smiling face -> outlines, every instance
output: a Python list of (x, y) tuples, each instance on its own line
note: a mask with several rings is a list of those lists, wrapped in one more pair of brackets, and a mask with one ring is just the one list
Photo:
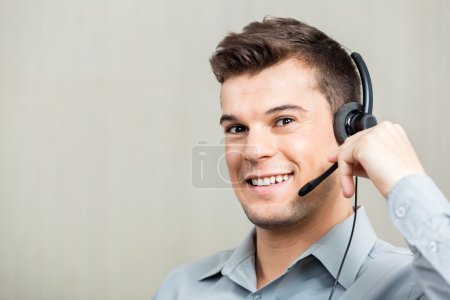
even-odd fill
[(288, 59), (255, 75), (245, 74), (232, 77), (223, 82), (221, 93), (222, 113), (221, 124), (225, 130), (226, 156), (227, 165), (234, 190), (248, 217), (256, 226), (267, 229), (285, 228), (298, 223), (320, 210), (327, 202), (335, 199), (340, 189), (334, 174), (305, 197), (301, 198), (297, 195), (298, 191), (304, 184), (318, 176), (330, 166), (327, 157), (339, 148), (334, 137), (330, 107), (324, 95), (317, 89), (313, 69), (294, 59)]

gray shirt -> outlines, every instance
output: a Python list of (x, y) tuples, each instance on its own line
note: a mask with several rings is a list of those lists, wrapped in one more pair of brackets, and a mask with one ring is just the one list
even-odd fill
[[(450, 205), (431, 179), (424, 176), (414, 175), (403, 179), (395, 185), (388, 197), (389, 214), (394, 224), (405, 238), (410, 246), (410, 250), (396, 247), (378, 239), (368, 219), (363, 207), (359, 208), (354, 235), (333, 299), (450, 299)], [(170, 273), (155, 296), (153, 300), (199, 300), (222, 299), (226, 300), (243, 299), (278, 299), (282, 300), (297, 299), (327, 299), (335, 280), (349, 237), (353, 220), (353, 215), (336, 226), (296, 259), (280, 276), (260, 289), (256, 288), (254, 232), (253, 229), (236, 249), (221, 252), (197, 262), (181, 266)]]

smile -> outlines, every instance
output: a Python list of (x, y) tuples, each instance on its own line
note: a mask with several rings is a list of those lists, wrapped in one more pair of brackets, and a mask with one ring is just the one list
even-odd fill
[(280, 183), (284, 181), (287, 181), (291, 176), (292, 178), (292, 173), (290, 174), (282, 174), (263, 177), (254, 178), (247, 180), (248, 183), (254, 186), (267, 186)]

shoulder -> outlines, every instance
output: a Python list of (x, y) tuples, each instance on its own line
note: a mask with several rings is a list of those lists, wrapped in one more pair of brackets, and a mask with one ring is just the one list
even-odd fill
[(406, 269), (411, 268), (414, 255), (409, 249), (401, 247), (396, 247), (385, 241), (377, 239), (373, 247), (369, 253), (366, 262), (363, 266), (363, 270), (366, 269), (376, 269), (389, 270), (389, 273), (393, 273), (402, 272)]
[(409, 249), (401, 247), (397, 247), (378, 239), (369, 253), (365, 262), (360, 269), (355, 282), (351, 289), (358, 293), (363, 289), (365, 294), (365, 299), (411, 299), (419, 299), (422, 294), (421, 289), (414, 278), (413, 265), (414, 255)]
[(413, 253), (407, 248), (394, 246), (391, 244), (383, 240), (378, 239), (375, 243), (373, 248), (372, 249), (369, 253), (369, 257), (373, 259), (377, 258), (384, 255), (388, 255), (394, 257), (401, 258), (407, 260), (412, 260), (413, 256)]
[(219, 274), (233, 252), (234, 249), (221, 251), (208, 257), (176, 267), (166, 277), (158, 291), (154, 299), (176, 299), (177, 297), (176, 293), (183, 291), (187, 292), (189, 290), (194, 289), (199, 285), (202, 280)]

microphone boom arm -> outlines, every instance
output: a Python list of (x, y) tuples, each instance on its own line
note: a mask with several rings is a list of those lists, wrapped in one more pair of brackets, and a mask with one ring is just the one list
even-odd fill
[(310, 192), (337, 169), (339, 163), (335, 162), (332, 166), (327, 169), (322, 175), (309, 182), (300, 189), (298, 193), (299, 196), (302, 197), (306, 195)]

